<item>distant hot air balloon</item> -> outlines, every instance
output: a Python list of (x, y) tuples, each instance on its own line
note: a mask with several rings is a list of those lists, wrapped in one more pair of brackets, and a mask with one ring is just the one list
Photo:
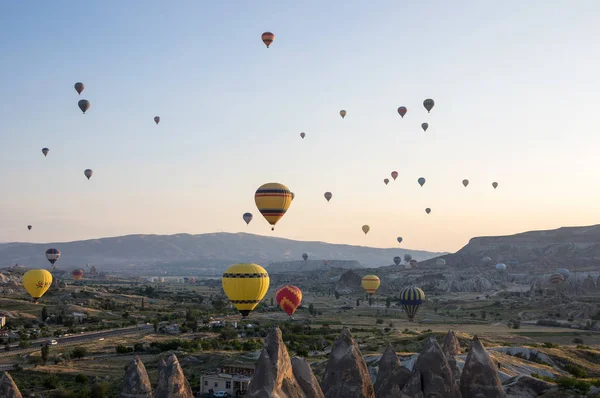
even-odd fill
[(492, 258), (488, 256), (483, 256), (485, 257), (482, 257), (481, 261), (483, 262), (481, 263), (488, 264), (492, 262)]
[(565, 280), (564, 276), (563, 275), (559, 273), (554, 273), (556, 274), (551, 275), (549, 280), (551, 285), (552, 284), (554, 285), (563, 283)]
[(255, 309), (265, 295), (268, 290), (270, 281), (269, 275), (265, 269), (259, 265), (255, 264), (234, 264), (227, 269), (223, 275), (222, 280), (222, 286), (226, 295), (242, 316), (247, 317), (251, 311)]
[(506, 269), (506, 265), (503, 263), (499, 263), (497, 264), (496, 264), (495, 268), (497, 269), (495, 270), (501, 271), (505, 271)]
[(436, 260), (436, 265), (438, 266), (442, 266), (446, 265), (446, 260), (442, 258), (440, 258)]
[(275, 35), (273, 33), (269, 32), (264, 32), (261, 37), (262, 40), (267, 47), (268, 49), (274, 40)]
[(94, 172), (90, 169), (86, 169), (84, 172), (84, 174), (87, 178), (88, 180), (92, 177), (93, 173)]
[(251, 213), (247, 212), (243, 214), (243, 219), (247, 224), (247, 225), (252, 221), (253, 217), (253, 215)]
[(401, 237), (397, 237), (398, 244), (399, 242), (400, 244), (403, 240), (403, 238)]
[(365, 235), (369, 232), (370, 228), (370, 226), (368, 225), (363, 225), (362, 227), (362, 231), (363, 231)]
[(301, 132), (300, 135), (302, 139), (304, 139), (306, 135), (304, 132)]
[(429, 214), (431, 213), (431, 209), (430, 208), (426, 208), (425, 211), (428, 215)]
[(562, 269), (557, 269), (556, 273), (557, 273), (561, 274), (564, 278), (566, 280), (570, 277), (570, 273), (567, 269), (561, 268)]
[(71, 275), (74, 280), (80, 280), (83, 276), (83, 270), (81, 269), (77, 269), (73, 270)]
[(346, 118), (345, 117), (347, 113), (346, 110), (342, 110), (339, 112), (342, 118)]
[(468, 179), (464, 179), (462, 182), (462, 184), (465, 186), (463, 187), (467, 187), (469, 185), (469, 181)]
[(416, 287), (408, 287), (403, 289), (400, 293), (400, 303), (407, 315), (410, 322), (412, 322), (414, 317), (417, 313), (418, 309), (423, 302), (425, 298), (425, 294), (420, 288)]
[(52, 275), (49, 271), (42, 269), (34, 269), (28, 271), (24, 274), (22, 279), (22, 283), (24, 287), (36, 303), (44, 294), (48, 290), (52, 283)]
[(325, 192), (324, 196), (328, 202), (329, 202), (332, 197), (332, 193), (330, 192)]
[(89, 110), (89, 109), (91, 105), (89, 101), (84, 99), (83, 99), (78, 102), (78, 105), (81, 111), (85, 114), (86, 111)]
[(54, 267), (55, 262), (60, 258), (61, 254), (59, 250), (54, 248), (49, 248), (45, 253), (47, 259)]
[(189, 283), (192, 284), (196, 283), (196, 278), (194, 277), (190, 277), (189, 279)]
[(300, 305), (302, 300), (302, 291), (298, 287), (291, 285), (286, 285), (277, 290), (275, 298), (281, 309), (285, 312), (291, 317)]
[(255, 196), (255, 202), (258, 209), (266, 220), (272, 225), (272, 231), (279, 220), (284, 216), (292, 201), (292, 196), (290, 190), (285, 185), (278, 183), (266, 183), (257, 189)]
[(389, 180), (390, 179), (386, 178), (382, 181), (384, 181), (385, 185), (388, 185), (389, 181)]
[(403, 256), (405, 262), (408, 263), (409, 263), (412, 258), (413, 257), (409, 254), (405, 254), (404, 257)]
[(426, 132), (428, 128), (428, 123), (424, 122), (421, 126), (424, 132)]
[(29, 231), (30, 230), (32, 229), (32, 225), (28, 225), (27, 227)]
[(398, 111), (399, 115), (403, 118), (407, 112), (407, 108), (404, 106), (400, 106), (398, 109)]
[(78, 82), (74, 84), (74, 86), (75, 90), (78, 92), (79, 96), (84, 89), (84, 84), (80, 82)]
[(433, 99), (426, 99), (425, 101), (424, 99), (423, 105), (429, 113), (433, 107), (434, 107), (435, 103)]
[(44, 148), (43, 147), (42, 152), (44, 155), (46, 157), (49, 151), (49, 150), (48, 148)]
[(396, 181), (397, 176), (398, 178), (398, 173), (397, 171), (393, 171), (392, 170), (391, 175), (394, 181), (395, 179)]
[(371, 296), (376, 292), (380, 285), (380, 278), (375, 275), (367, 275), (362, 278), (362, 283), (361, 281), (362, 286), (366, 293), (367, 293)]
[(393, 259), (393, 261), (397, 266), (400, 265), (401, 261), (402, 261), (401, 257), (397, 256), (396, 255)]
[(295, 195), (292, 191), (291, 193), (291, 197), (292, 201), (295, 199)]
[(160, 121), (160, 117), (159, 116), (155, 116), (154, 119), (155, 123), (158, 125)]
[(304, 253), (303, 252), (302, 257), (304, 260), (305, 261), (307, 261), (308, 257), (308, 253)]
[(492, 185), (495, 190), (498, 186), (498, 183), (497, 182), (493, 182)]
[(421, 177), (419, 178), (418, 179), (418, 183), (419, 183), (421, 187), (423, 187), (426, 181), (426, 179), (422, 177)]
[(409, 262), (409, 264), (413, 267), (415, 267), (417, 264), (418, 263), (417, 260), (413, 259), (412, 258)]

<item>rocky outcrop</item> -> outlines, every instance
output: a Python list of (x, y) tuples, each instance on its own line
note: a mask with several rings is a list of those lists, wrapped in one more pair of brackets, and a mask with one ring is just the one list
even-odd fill
[(293, 374), (301, 389), (305, 397), (310, 398), (324, 398), (324, 395), (321, 389), (320, 385), (307, 361), (303, 358), (297, 357), (293, 357), (291, 360)]
[(497, 370), (497, 366), (493, 361), (487, 351), (476, 336), (474, 336), (471, 346), (464, 365), (460, 382), (460, 389), (463, 398), (502, 398), (506, 397)]
[(131, 360), (126, 370), (122, 389), (119, 395), (119, 398), (148, 398), (153, 397), (151, 384), (145, 366), (137, 355), (135, 358)]
[(375, 398), (374, 391), (367, 367), (358, 347), (351, 334), (348, 328), (344, 328), (341, 333), (334, 342), (333, 347), (326, 368), (322, 383), (322, 389), (326, 398)]
[(341, 275), (341, 276), (337, 283), (336, 282), (335, 290), (342, 294), (350, 294), (358, 292), (361, 288), (362, 278), (352, 270), (350, 270)]
[(534, 398), (546, 393), (556, 388), (556, 385), (527, 375), (518, 375), (509, 379), (504, 382), (504, 387), (507, 398)]
[(23, 398), (18, 388), (14, 382), (12, 378), (8, 372), (3, 372), (0, 378), (0, 397), (5, 398)]
[(418, 358), (414, 366), (413, 373), (408, 383), (401, 392), (410, 397), (431, 397), (460, 398), (461, 396), (458, 385), (455, 381), (453, 373), (443, 352), (437, 341), (433, 338), (429, 338), (424, 351)]
[(158, 383), (155, 396), (157, 398), (194, 398), (189, 384), (185, 377), (182, 369), (176, 356), (173, 353), (166, 362), (159, 363), (159, 372)]
[(302, 389), (294, 377), (291, 360), (282, 338), (281, 330), (276, 326), (268, 334), (265, 339), (265, 346), (262, 351), (255, 369), (254, 375), (250, 383), (246, 398), (304, 398), (304, 394)]
[(461, 351), (459, 342), (454, 331), (449, 330), (445, 337), (443, 345), (443, 352), (447, 355), (453, 355), (451, 356), (459, 355)]
[(388, 344), (379, 362), (379, 368), (376, 381), (374, 386), (375, 398), (401, 398), (401, 391), (410, 378), (412, 374), (407, 368), (402, 367), (398, 357), (392, 346)]

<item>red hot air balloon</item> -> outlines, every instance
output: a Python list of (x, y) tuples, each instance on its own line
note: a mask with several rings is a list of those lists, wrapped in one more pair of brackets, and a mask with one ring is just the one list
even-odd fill
[(284, 311), (291, 317), (300, 305), (302, 300), (302, 291), (298, 287), (291, 285), (286, 285), (277, 290), (276, 295), (276, 300), (280, 307)]
[(154, 119), (155, 123), (158, 125), (160, 121), (160, 117), (159, 116), (155, 116)]
[(393, 171), (392, 170), (391, 175), (394, 181), (395, 179), (396, 181), (397, 176), (398, 178), (398, 173), (397, 171)]
[(399, 115), (403, 118), (407, 112), (407, 108), (403, 106), (402, 106), (398, 108), (398, 111)]
[(81, 269), (76, 269), (72, 271), (72, 278), (75, 280), (80, 280), (83, 276), (83, 270)]
[(274, 40), (275, 35), (273, 33), (269, 32), (264, 32), (261, 37), (263, 42), (264, 42), (267, 47), (268, 49)]

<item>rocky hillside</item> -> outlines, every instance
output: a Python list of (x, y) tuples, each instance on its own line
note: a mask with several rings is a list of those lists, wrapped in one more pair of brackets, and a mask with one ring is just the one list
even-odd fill
[(300, 261), (278, 262), (269, 263), (266, 267), (270, 274), (274, 272), (281, 273), (304, 273), (310, 271), (321, 271), (319, 272), (330, 270), (335, 268), (340, 269), (355, 269), (362, 268), (362, 264), (357, 261), (337, 260), (306, 260), (308, 261), (298, 260)]
[(263, 265), (273, 262), (285, 262), (301, 260), (302, 253), (308, 253), (310, 260), (338, 260), (359, 262), (363, 267), (374, 267), (391, 264), (393, 257), (407, 253), (419, 260), (424, 260), (441, 254), (432, 252), (398, 249), (382, 249), (370, 247), (300, 241), (242, 233), (214, 233), (197, 235), (184, 234), (168, 235), (133, 235), (72, 242), (39, 244), (25, 243), (10, 243), (0, 244), (0, 266), (13, 265), (17, 263), (32, 267), (45, 267), (49, 265), (45, 258), (45, 251), (49, 248), (58, 248), (62, 254), (57, 264), (58, 268), (80, 267), (84, 264), (94, 264), (110, 271), (127, 270), (134, 272), (160, 271), (169, 274), (186, 274), (191, 270), (207, 272), (212, 270), (217, 274), (222, 272), (226, 266), (239, 262), (253, 262)]

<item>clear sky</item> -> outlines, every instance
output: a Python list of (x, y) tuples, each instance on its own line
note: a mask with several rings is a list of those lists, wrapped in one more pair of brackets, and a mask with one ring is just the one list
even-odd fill
[[(248, 232), (289, 238), (386, 247), (396, 247), (396, 236), (404, 236), (404, 248), (455, 251), (473, 236), (507, 234), (528, 230), (600, 223), (599, 137), (600, 1), (567, 1), (363, 1), (241, 2), (108, 0), (102, 1), (4, 2), (0, 9), (0, 140), (3, 149), (0, 158), (0, 240), (41, 242), (75, 240), (135, 233)], [(297, 197), (274, 232), (256, 209), (253, 196), (257, 186), (270, 181), (285, 183)], [(259, 37), (264, 30), (276, 33), (275, 41), (268, 50)], [(91, 109), (83, 116), (76, 104), (81, 97), (91, 101)], [(427, 97), (437, 101), (431, 114), (427, 114), (421, 103)], [(399, 178), (385, 187), (382, 180), (397, 169)], [(240, 216), (249, 210), (255, 218), (248, 227)], [(72, 86), (79, 80), (87, 87), (79, 97)], [(395, 109), (407, 105), (409, 113), (401, 120)], [(89, 182), (82, 173), (88, 167), (95, 171)], [(334, 193), (330, 204), (322, 197), (325, 190)], [(360, 231), (363, 223), (372, 226), (367, 237)], [(421, 175), (428, 180), (422, 189), (416, 182)], [(47, 159), (41, 154), (41, 147), (51, 148)], [(423, 121), (431, 125), (425, 134), (420, 127)], [(341, 108), (349, 113), (343, 121), (338, 113)], [(471, 181), (466, 190), (460, 182), (466, 177)], [(158, 114), (162, 120), (157, 127), (152, 118)]]

